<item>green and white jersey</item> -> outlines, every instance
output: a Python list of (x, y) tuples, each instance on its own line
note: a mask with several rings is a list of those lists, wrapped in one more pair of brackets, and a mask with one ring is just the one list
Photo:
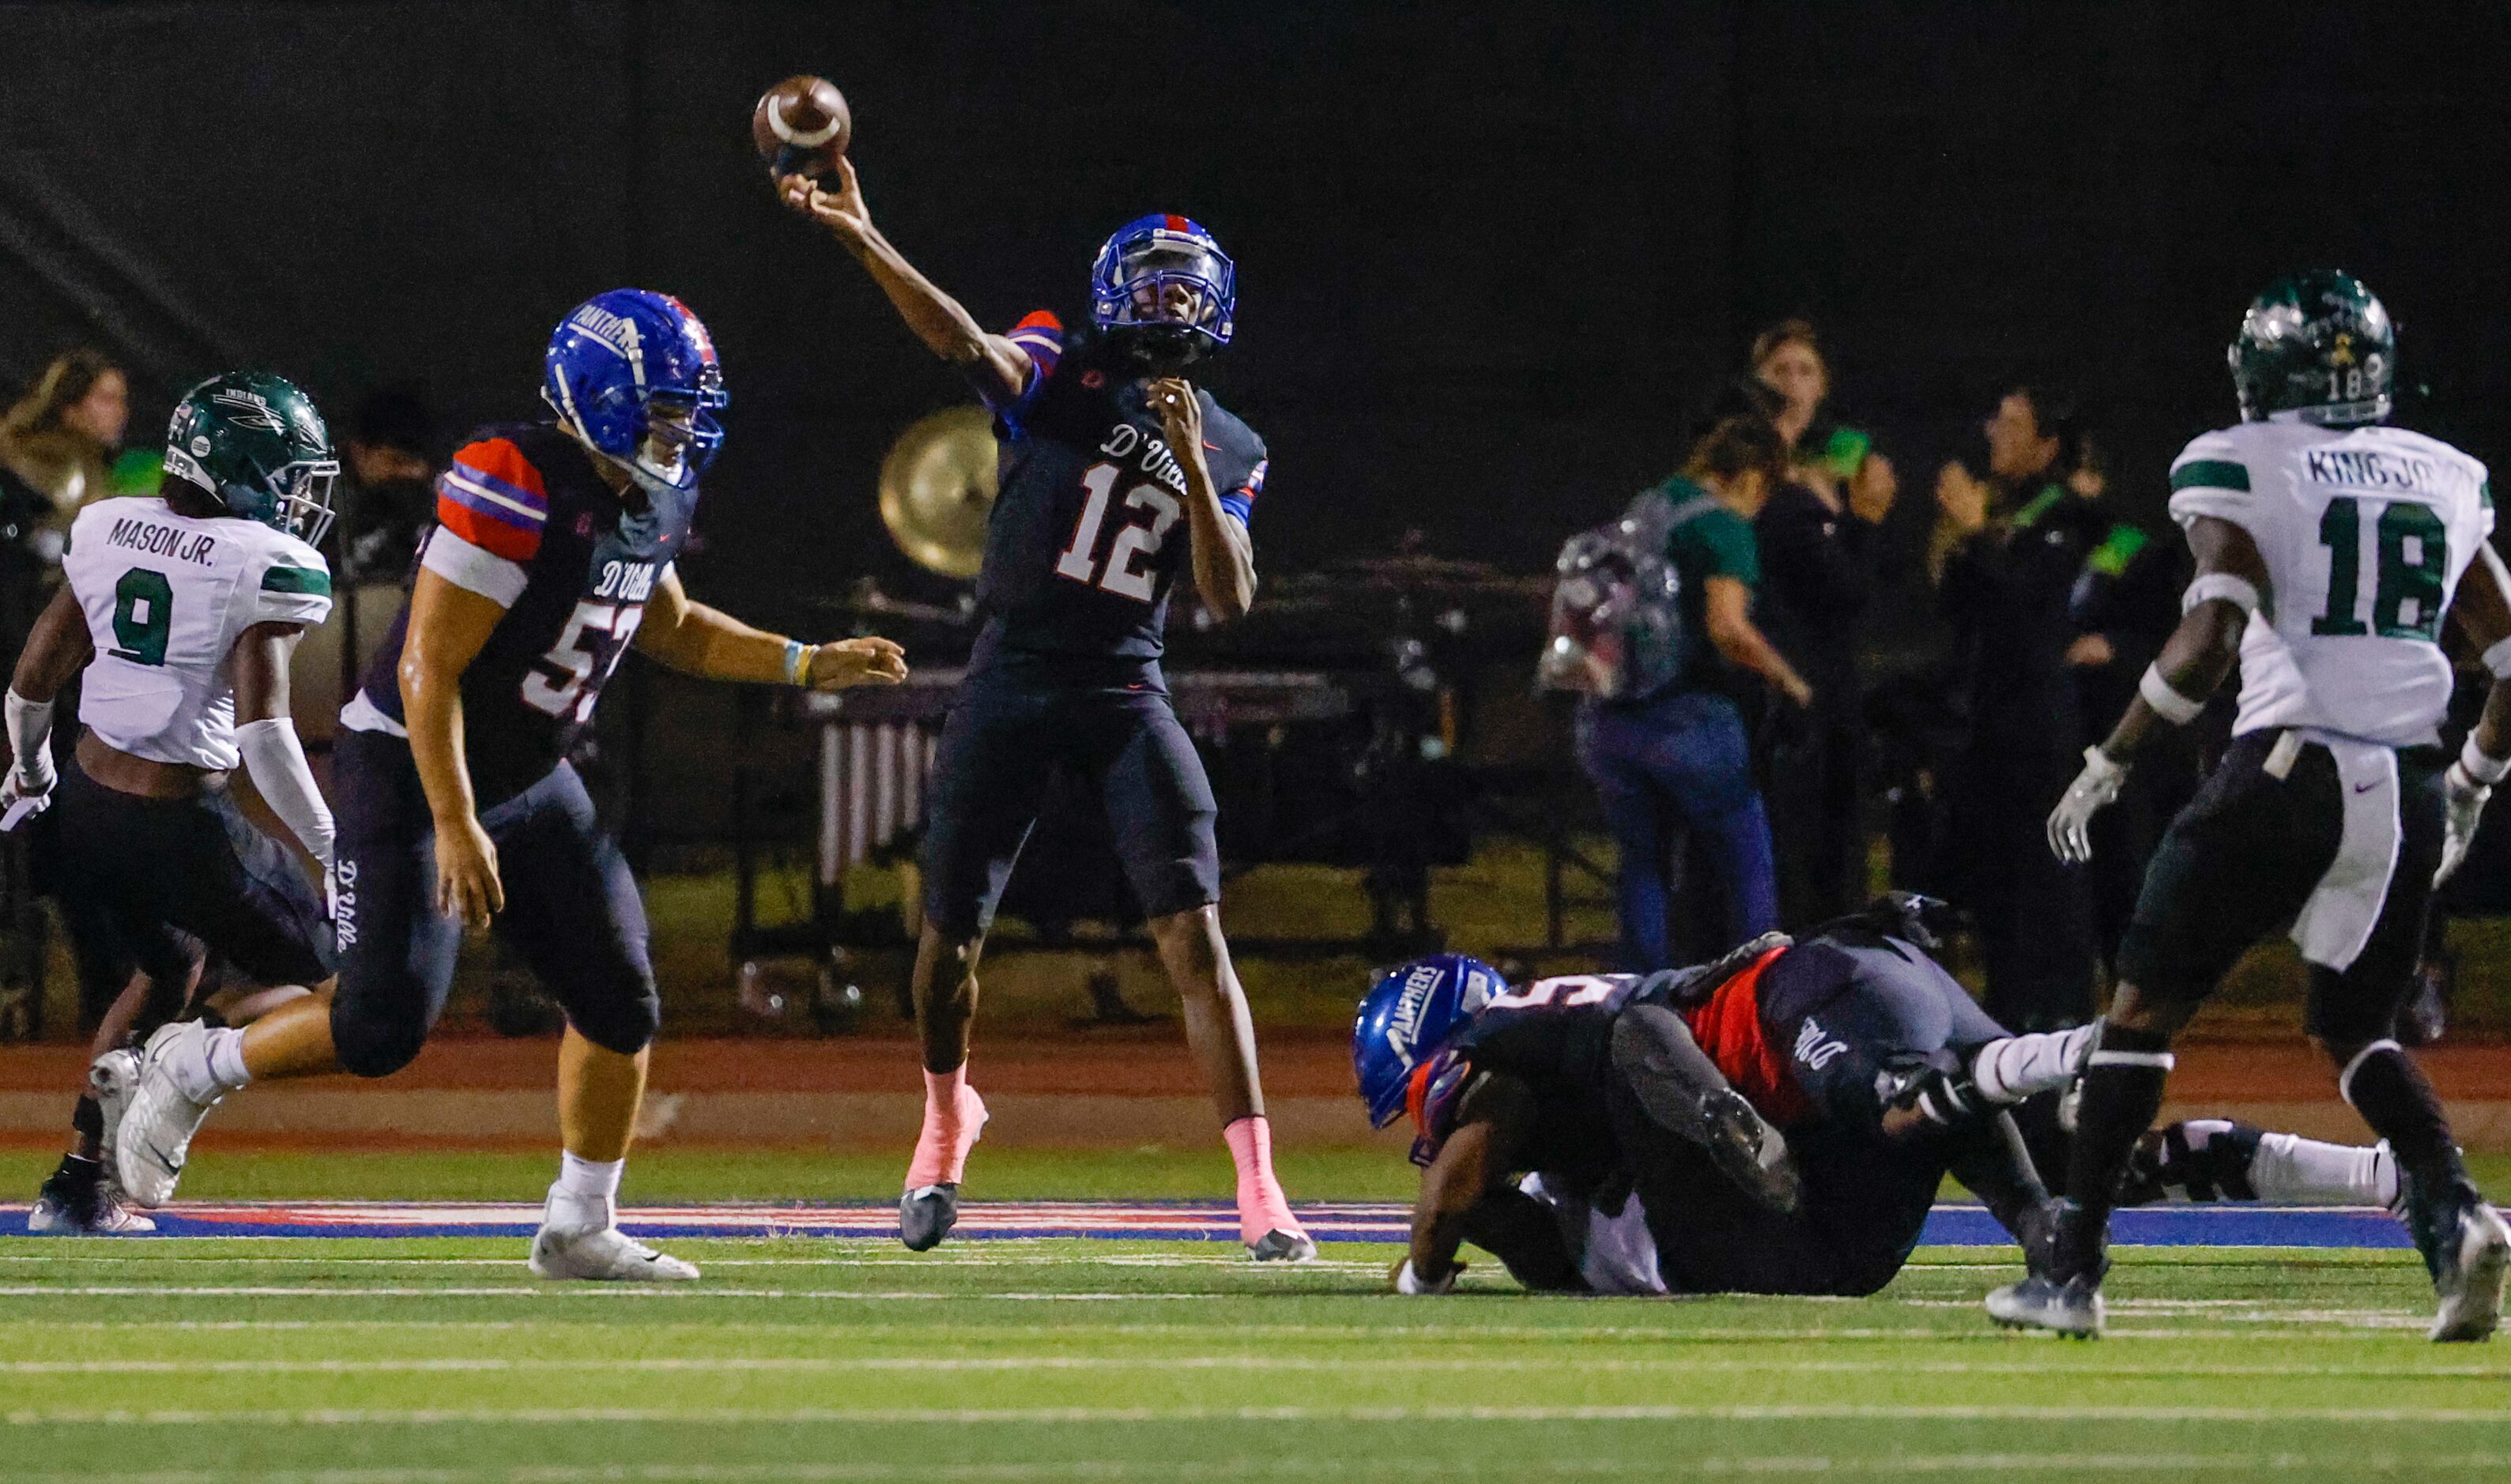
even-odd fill
[(221, 771), (238, 765), (231, 654), (240, 634), (266, 622), (319, 627), (331, 608), (330, 577), (322, 554), (298, 538), (243, 517), (194, 518), (176, 514), (160, 498), (119, 498), (94, 503), (76, 516), (63, 559), (64, 574), (85, 617), (96, 652), (83, 676), (79, 719), (114, 748), (144, 758)]
[(2279, 727), (2307, 728), (2392, 747), (2434, 743), (2452, 693), (2453, 671), (2439, 643), (2444, 614), (2467, 566), (2493, 529), (2486, 466), (2437, 438), (2380, 425), (2336, 430), (2287, 420), (2239, 424), (2196, 438), (2172, 466), (2170, 513), (2184, 526), (2200, 515), (2223, 518), (2245, 528), (2264, 558), (2272, 583), (2271, 611), (2253, 614), (2240, 648), (2242, 682), (2235, 735)]

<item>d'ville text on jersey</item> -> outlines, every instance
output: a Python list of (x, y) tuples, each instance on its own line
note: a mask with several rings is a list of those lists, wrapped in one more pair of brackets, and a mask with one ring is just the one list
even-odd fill
[(2375, 450), (2309, 450), (2305, 456), (2312, 481), (2357, 488), (2388, 488), (2438, 491), (2441, 474), (2435, 461)]
[(116, 519), (107, 537), (108, 544), (147, 553), (208, 566), (216, 538), (212, 535), (154, 524), (135, 517)]

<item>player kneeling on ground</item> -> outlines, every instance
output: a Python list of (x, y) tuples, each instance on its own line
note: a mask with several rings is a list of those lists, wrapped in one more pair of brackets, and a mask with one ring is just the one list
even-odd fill
[[(333, 819), (314, 782), (289, 712), (289, 658), (301, 631), (323, 622), (331, 607), (329, 572), (315, 547), (328, 525), (336, 464), (322, 416), (301, 391), (276, 375), (232, 372), (194, 386), (176, 406), (170, 429), (161, 497), (98, 500), (78, 514), (63, 556), (64, 581), (27, 639), (5, 703), (14, 762), (0, 790), (11, 824), (35, 812), (33, 855), (87, 958), (145, 971), (106, 1020), (128, 1026), (151, 992), (179, 1009), (199, 970), (189, 934), (260, 987), (318, 986), (333, 973), (333, 936), (325, 896), (281, 845), (248, 821), (225, 785), (240, 763), (266, 803), (327, 873), (333, 862)], [(145, 1219), (127, 1216), (98, 1160), (112, 1139), (103, 1109), (138, 1105), (130, 1054), (105, 1044), (92, 1074), (97, 1096), (79, 1106), (80, 1147), (48, 1183), (36, 1218), (49, 1231), (146, 1231)], [(233, 1070), (234, 1046), (196, 1025), (166, 1024), (148, 1039), (145, 1061), (160, 1077), (206, 1088), (217, 1064)], [(80, 675), (79, 737), (71, 765), (58, 778), (49, 744), (55, 695)]]
[(1410, 1257), (1395, 1280), (1405, 1293), (1445, 1291), (1455, 1279), (1457, 1245), (1469, 1239), (1495, 1253), (1527, 1287), (1557, 1291), (1869, 1294), (1905, 1264), (1945, 1174), (1955, 1174), (2033, 1251), (2050, 1208), (2005, 1108), (2070, 1081), (2088, 1039), (2086, 1032), (2008, 1037), (1928, 955), (1924, 899), (1894, 897), (1795, 942), (1774, 932), (1708, 965), (1645, 975), (1566, 976), (1505, 992), (1494, 970), (1455, 957), (1426, 960), (1386, 976), (1364, 1003), (1354, 1047), (1363, 1095), (1379, 1126), (1408, 1110), (1419, 1133), (1412, 1158), (1425, 1167)]
[[(2195, 438), (2171, 469), (2171, 512), (2185, 529), (2199, 573), (2183, 598), (2184, 615), (2109, 739), (2097, 747), (2048, 821), (2053, 850), (2070, 862), (2088, 858), (2090, 818), (2114, 798), (2137, 748), (2156, 726), (2193, 721), (2237, 657), (2243, 677), (2232, 746), (2154, 854), (2120, 953), (2120, 981), (2089, 1062), (2050, 1272), (1989, 1296), (1995, 1322), (2086, 1337), (2101, 1332), (2108, 1217), (2130, 1159), (2163, 1098), (2173, 1037), (2251, 945), (2287, 926), (2310, 971), (2304, 1027), (2337, 1071), (2337, 1091), (2395, 1153), (2409, 1224), (2440, 1297), (2432, 1340), (2483, 1340), (2496, 1328), (2511, 1266), (2511, 1233), (2471, 1183), (2436, 1092), (2393, 1035), (2411, 993), (2434, 886), (2463, 856), (2492, 785), (2511, 770), (2511, 579), (2489, 545), (2494, 517), (2484, 466), (2447, 443), (2387, 426), (2396, 346), (2386, 309), (2350, 275), (2323, 270), (2278, 282), (2252, 303), (2230, 354), (2244, 422)], [(2481, 720), (2446, 772), (2438, 746), (2453, 675), (2438, 640), (2446, 612), (2454, 615), (2496, 678)]]
[(885, 638), (809, 645), (754, 629), (686, 597), (676, 569), (727, 399), (709, 335), (677, 300), (639, 290), (613, 290), (577, 307), (552, 335), (542, 394), (555, 420), (487, 428), (459, 449), (437, 484), (439, 522), (424, 546), (411, 595), (343, 714), (337, 756), (340, 983), (332, 999), (286, 1008), (241, 1032), (203, 1032), (208, 1056), (150, 1066), (121, 1134), (119, 1161), (131, 1194), (152, 1206), (170, 1196), (194, 1128), (222, 1097), (251, 1081), (345, 1071), (381, 1078), (416, 1056), (448, 995), (463, 929), (495, 921), (567, 1014), (558, 1075), (563, 1160), (528, 1261), (542, 1277), (683, 1279), (697, 1270), (624, 1237), (615, 1227), (615, 1198), (660, 1014), (638, 888), (565, 754), (593, 718), (601, 689), (631, 642), (670, 666), (706, 678), (834, 688), (905, 677), (903, 652)]

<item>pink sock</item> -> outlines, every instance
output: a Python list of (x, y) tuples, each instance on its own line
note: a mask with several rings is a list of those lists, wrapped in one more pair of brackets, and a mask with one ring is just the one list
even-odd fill
[(1253, 1245), (1273, 1230), (1305, 1235), (1289, 1206), (1272, 1168), (1269, 1123), (1263, 1116), (1252, 1116), (1229, 1123), (1223, 1132), (1237, 1169), (1236, 1199), (1241, 1224), (1242, 1240)]
[(979, 1138), (987, 1116), (983, 1101), (966, 1081), (965, 1064), (946, 1074), (924, 1073), (927, 1094), (922, 1127), (905, 1186), (908, 1192), (937, 1184), (956, 1184), (961, 1181), (968, 1153)]

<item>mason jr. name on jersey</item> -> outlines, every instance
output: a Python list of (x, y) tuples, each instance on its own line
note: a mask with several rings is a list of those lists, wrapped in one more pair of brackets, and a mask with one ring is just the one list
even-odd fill
[(197, 518), (176, 514), (160, 498), (117, 498), (92, 504), (75, 518), (63, 559), (63, 571), (85, 618), (97, 653), (82, 679), (80, 720), (109, 745), (135, 756), (220, 772), (239, 766), (230, 655), (244, 630), (264, 623), (319, 627), (332, 607), (330, 578), (324, 557), (304, 541), (257, 521), (231, 516)]
[(2310, 729), (2389, 746), (2434, 744), (2453, 688), (2453, 669), (2439, 643), (2441, 622), (2465, 569), (2493, 530), (2486, 466), (2438, 439), (2382, 425), (2335, 430), (2299, 422), (2243, 423), (2194, 439), (2172, 467), (2170, 511), (2183, 525), (2202, 515), (2222, 518), (2244, 528), (2260, 551), (2272, 581), (2271, 607), (2252, 615), (2240, 650), (2242, 682), (2235, 735), (2280, 727)]

